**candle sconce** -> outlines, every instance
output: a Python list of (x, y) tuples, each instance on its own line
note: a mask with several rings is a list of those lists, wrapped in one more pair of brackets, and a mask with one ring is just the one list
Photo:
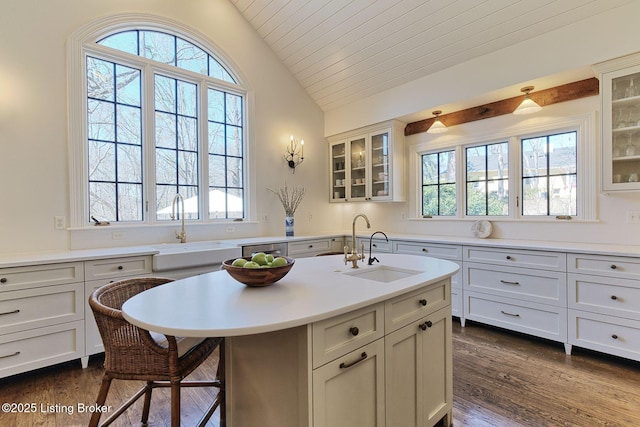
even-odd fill
[(292, 173), (295, 173), (295, 169), (298, 165), (302, 163), (304, 159), (304, 140), (296, 141), (293, 136), (291, 136), (290, 143), (287, 147), (286, 152), (284, 158), (288, 165), (292, 169)]

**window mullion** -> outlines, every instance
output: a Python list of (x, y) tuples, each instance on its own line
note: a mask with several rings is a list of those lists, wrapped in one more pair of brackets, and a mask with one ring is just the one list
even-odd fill
[(151, 65), (146, 65), (143, 69), (143, 94), (142, 98), (143, 110), (143, 156), (144, 160), (143, 177), (143, 192), (145, 200), (145, 223), (154, 223), (157, 221), (156, 214), (157, 209), (156, 190), (155, 191), (156, 177), (155, 171), (156, 165), (155, 140), (155, 77), (156, 71)]

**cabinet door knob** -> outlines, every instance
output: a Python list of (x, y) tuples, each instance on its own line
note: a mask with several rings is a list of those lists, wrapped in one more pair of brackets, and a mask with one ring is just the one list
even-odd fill
[(610, 336), (612, 337), (612, 338), (617, 340), (618, 339), (618, 335), (614, 334)]
[(427, 300), (425, 299), (420, 299), (419, 302), (420, 305), (425, 306), (427, 305)]
[(123, 270), (124, 267), (121, 265), (120, 265), (116, 268), (119, 270)]
[(512, 257), (509, 255), (507, 255), (506, 258), (508, 260), (512, 260)]
[(431, 321), (427, 321), (419, 325), (419, 328), (424, 331), (428, 328), (432, 327), (432, 323)]
[(309, 249), (313, 248), (313, 245), (311, 244), (309, 245), (308, 246)]
[(422, 251), (426, 253), (428, 252), (428, 249), (426, 248), (422, 248)]
[(613, 263), (610, 267), (610, 268), (615, 270), (616, 268), (617, 270), (617, 266), (614, 264)]
[(349, 330), (352, 336), (357, 336), (359, 333), (359, 329), (356, 327), (351, 327)]
[(617, 300), (617, 296), (616, 295), (612, 295), (611, 298), (613, 300)]
[(4, 278), (0, 278), (0, 283), (7, 283), (8, 279), (7, 281), (7, 278), (3, 277)]

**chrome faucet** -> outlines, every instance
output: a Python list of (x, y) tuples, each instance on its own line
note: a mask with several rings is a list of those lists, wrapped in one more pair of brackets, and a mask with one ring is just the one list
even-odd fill
[(372, 256), (372, 241), (373, 237), (377, 234), (382, 234), (385, 238), (388, 243), (388, 238), (386, 234), (384, 232), (380, 231), (375, 231), (370, 237), (369, 256), (368, 261), (368, 265), (372, 265), (374, 261), (379, 262), (377, 258)]
[(354, 216), (352, 227), (352, 246), (350, 251), (348, 244), (344, 246), (344, 258), (345, 266), (349, 260), (352, 264), (352, 268), (359, 268), (356, 261), (365, 259), (364, 248), (364, 243), (362, 243), (361, 248), (361, 253), (358, 252), (356, 245), (356, 241), (355, 224), (358, 217), (362, 217), (366, 222), (367, 228), (370, 228), (370, 223), (368, 217), (364, 214), (361, 213)]
[[(178, 210), (179, 219), (181, 219), (181, 230), (179, 234), (178, 231), (175, 231), (176, 239), (180, 239), (180, 243), (186, 243), (187, 239), (186, 238), (185, 226), (184, 209), (184, 200), (182, 196), (177, 192), (172, 201), (172, 212), (170, 216), (171, 220), (176, 220), (176, 210)], [(181, 210), (176, 208), (181, 207)], [(180, 206), (177, 204), (180, 203)]]

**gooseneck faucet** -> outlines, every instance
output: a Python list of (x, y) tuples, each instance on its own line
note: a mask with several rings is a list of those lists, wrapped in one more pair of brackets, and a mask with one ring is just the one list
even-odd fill
[(356, 220), (361, 216), (366, 222), (367, 228), (370, 228), (370, 223), (368, 217), (364, 214), (361, 213), (354, 216), (352, 227), (352, 246), (350, 251), (348, 244), (344, 246), (344, 256), (345, 266), (350, 260), (352, 263), (352, 268), (359, 268), (356, 261), (365, 259), (364, 248), (364, 243), (362, 243), (361, 253), (358, 252), (356, 245), (356, 237), (355, 228)]
[[(177, 192), (172, 201), (172, 212), (170, 216), (171, 220), (176, 220), (176, 210), (178, 210), (179, 219), (181, 220), (181, 230), (179, 234), (176, 230), (175, 232), (176, 238), (180, 240), (180, 243), (186, 243), (185, 221), (184, 214), (184, 200), (182, 196)], [(180, 205), (177, 204), (180, 203)]]
[(386, 234), (384, 232), (380, 231), (376, 231), (370, 236), (369, 255), (368, 261), (368, 265), (372, 265), (374, 261), (379, 262), (377, 258), (372, 256), (372, 241), (373, 237), (377, 234), (382, 234), (385, 238), (388, 243), (388, 238)]

